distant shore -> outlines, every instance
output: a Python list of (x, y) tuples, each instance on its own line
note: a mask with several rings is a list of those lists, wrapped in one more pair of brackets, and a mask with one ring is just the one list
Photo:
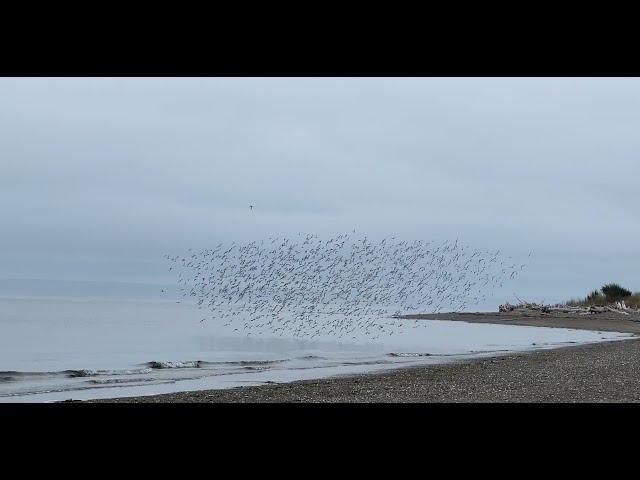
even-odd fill
[[(140, 403), (303, 402), (640, 402), (640, 337), (634, 339), (575, 346), (483, 358), (451, 364), (415, 367), (369, 374), (220, 390), (183, 392), (161, 395), (98, 400), (92, 402)], [(451, 313), (431, 315), (411, 315), (404, 318), (567, 328), (640, 334), (640, 321), (614, 314), (602, 314), (587, 316), (526, 316), (498, 313)]]
[(542, 327), (575, 329), (640, 334), (640, 314), (623, 315), (611, 312), (586, 315), (556, 313), (552, 314), (525, 314), (517, 312), (479, 312), (475, 313), (451, 313), (406, 315), (400, 318), (423, 320), (434, 320), (461, 321), (471, 323), (484, 323), (506, 325), (535, 326)]

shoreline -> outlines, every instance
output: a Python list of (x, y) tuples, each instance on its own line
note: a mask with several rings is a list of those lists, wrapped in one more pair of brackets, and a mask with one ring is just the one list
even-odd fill
[[(230, 389), (191, 391), (157, 395), (94, 400), (86, 401), (90, 403), (208, 403), (309, 402), (314, 403), (337, 402), (613, 402), (640, 402), (640, 335), (638, 338), (585, 344), (483, 357), (443, 364), (402, 368), (378, 372), (255, 386), (238, 387)], [(403, 318), (563, 328), (640, 334), (640, 322), (615, 315), (596, 318), (571, 316), (527, 316), (492, 313), (450, 313), (433, 315), (411, 315)]]
[(626, 316), (614, 313), (603, 313), (588, 315), (564, 314), (533, 314), (513, 312), (463, 312), (461, 313), (419, 314), (405, 315), (399, 318), (414, 320), (460, 321), (470, 323), (482, 323), (502, 325), (509, 325), (572, 329), (629, 333), (640, 335), (640, 314)]
[(529, 351), (444, 364), (403, 368), (374, 373), (218, 390), (205, 390), (148, 396), (86, 401), (89, 403), (372, 403), (437, 403), (586, 402), (640, 402), (640, 337), (631, 339), (562, 347), (546, 350)]

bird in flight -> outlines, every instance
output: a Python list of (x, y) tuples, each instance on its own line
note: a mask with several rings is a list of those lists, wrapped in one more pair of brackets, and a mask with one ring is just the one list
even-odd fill
[(417, 240), (412, 243), (384, 237), (377, 245), (366, 238), (343, 234), (326, 239), (299, 231), (298, 239), (278, 238), (224, 246), (223, 241), (213, 250), (205, 250), (183, 257), (166, 255), (173, 270), (179, 273), (178, 283), (183, 297), (195, 297), (199, 309), (206, 309), (202, 319), (219, 319), (239, 332), (245, 333), (284, 335), (287, 331), (295, 337), (312, 338), (327, 334), (350, 338), (357, 329), (368, 337), (375, 338), (392, 333), (403, 325), (404, 320), (397, 318), (402, 313), (426, 308), (436, 314), (448, 307), (458, 311), (487, 298), (480, 288), (495, 289), (505, 279), (512, 280), (524, 270), (495, 252), (478, 250), (452, 242), (437, 244)]
[(253, 205), (249, 205), (250, 210), (253, 210)]

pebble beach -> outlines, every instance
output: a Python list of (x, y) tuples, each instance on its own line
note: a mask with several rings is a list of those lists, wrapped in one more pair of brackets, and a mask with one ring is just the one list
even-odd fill
[[(219, 390), (184, 392), (161, 395), (100, 400), (96, 402), (137, 403), (299, 402), (323, 403), (328, 402), (611, 402), (640, 402), (640, 337), (632, 339), (497, 356), (449, 364), (409, 368), (377, 373)], [(411, 317), (472, 322), (585, 329), (599, 331), (613, 331), (640, 334), (640, 323), (637, 319), (610, 315), (583, 317), (570, 316), (556, 317), (525, 317), (487, 313), (463, 314), (416, 315)]]

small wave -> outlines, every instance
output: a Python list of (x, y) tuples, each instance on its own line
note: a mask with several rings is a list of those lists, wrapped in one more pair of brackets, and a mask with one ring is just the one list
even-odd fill
[(279, 360), (259, 360), (251, 361), (223, 362), (226, 364), (243, 365), (241, 366), (252, 365), (272, 365), (281, 363), (286, 361), (289, 359), (283, 359)]
[(282, 360), (245, 360), (235, 361), (209, 362), (200, 360), (194, 361), (178, 361), (160, 362), (154, 361), (146, 363), (147, 366), (152, 369), (165, 369), (188, 368), (205, 368), (208, 366), (216, 365), (245, 366), (273, 365), (287, 361), (287, 359)]
[(152, 372), (151, 368), (145, 368), (141, 369), (135, 369), (113, 370), (95, 370), (89, 369), (71, 370), (67, 370), (60, 373), (65, 373), (69, 377), (73, 378), (82, 377), (87, 377), (103, 375), (134, 375), (147, 374)]
[(0, 371), (0, 383), (4, 383), (20, 381), (25, 381), (33, 379), (58, 377), (77, 378), (98, 376), (137, 375), (152, 373), (150, 368), (144, 368), (142, 369), (127, 369), (115, 370), (107, 369), (103, 370), (93, 369), (72, 369), (60, 371), (36, 372), (4, 371)]
[(57, 375), (61, 375), (65, 372), (32, 372), (10, 371), (0, 371), (0, 377), (6, 378), (31, 377), (37, 377)]
[(501, 349), (499, 350), (473, 350), (468, 352), (454, 353), (431, 353), (423, 352), (425, 353), (401, 352), (396, 352), (388, 353), (387, 356), (396, 357), (408, 358), (429, 357), (457, 357), (478, 355), (479, 354), (494, 353), (511, 352), (511, 350), (505, 349)]
[[(28, 376), (35, 376), (39, 374), (35, 371), (30, 375), (31, 372), (4, 371), (0, 371), (0, 383), (5, 383), (14, 382), (20, 379), (25, 378)], [(45, 373), (47, 372), (42, 372)]]
[(429, 353), (412, 353), (396, 352), (392, 352), (387, 354), (388, 356), (395, 357), (424, 357), (433, 356), (433, 354)]
[(266, 367), (288, 361), (288, 359), (281, 359), (279, 360), (236, 360), (220, 362), (209, 362), (202, 360), (193, 360), (169, 362), (148, 362), (143, 365), (152, 370), (156, 370), (178, 368), (196, 368), (209, 369), (212, 367), (226, 366), (243, 367), (265, 366)]
[(35, 379), (56, 377), (60, 376), (61, 377), (69, 376), (67, 371), (58, 371), (32, 372), (10, 371), (0, 371), (0, 383), (5, 383), (21, 381), (26, 381)]
[(207, 362), (197, 361), (187, 361), (165, 362), (161, 362), (153, 361), (147, 363), (148, 367), (152, 369), (165, 369), (188, 368), (201, 368)]

